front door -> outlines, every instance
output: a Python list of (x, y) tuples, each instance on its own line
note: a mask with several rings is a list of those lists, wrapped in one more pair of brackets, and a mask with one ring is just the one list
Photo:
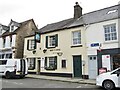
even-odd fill
[(82, 75), (82, 69), (81, 56), (80, 55), (78, 56), (73, 56), (73, 69), (74, 77), (80, 77), (81, 79)]
[(96, 79), (97, 73), (97, 56), (96, 55), (95, 55), (88, 56), (89, 60), (88, 58), (89, 62), (88, 60), (89, 69), (88, 67), (89, 71), (89, 78), (92, 79)]

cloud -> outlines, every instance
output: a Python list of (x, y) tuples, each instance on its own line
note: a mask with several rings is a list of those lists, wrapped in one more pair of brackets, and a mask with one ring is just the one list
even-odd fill
[(20, 7), (15, 5), (0, 5), (0, 13), (1, 15), (5, 15), (8, 14), (9, 16), (9, 14), (14, 12), (20, 9)]

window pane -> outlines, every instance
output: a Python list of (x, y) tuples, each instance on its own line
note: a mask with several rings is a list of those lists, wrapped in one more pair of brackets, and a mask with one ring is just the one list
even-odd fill
[(51, 47), (55, 46), (56, 40), (55, 41), (55, 36), (50, 36), (49, 39), (49, 46), (53, 46)]
[(74, 32), (73, 33), (73, 45), (80, 44), (81, 44), (81, 35), (80, 31), (76, 31)]
[(116, 25), (114, 24), (110, 25), (108, 25), (104, 27), (105, 37), (105, 41), (116, 40), (117, 40)]
[(52, 67), (50, 66), (54, 67), (54, 59), (55, 61), (54, 57), (50, 57), (49, 60), (49, 67)]
[(29, 58), (28, 61), (28, 69), (30, 70), (34, 70), (35, 68), (35, 58)]
[(35, 49), (35, 40), (29, 40), (29, 49)]
[(62, 68), (66, 68), (66, 60), (62, 60)]

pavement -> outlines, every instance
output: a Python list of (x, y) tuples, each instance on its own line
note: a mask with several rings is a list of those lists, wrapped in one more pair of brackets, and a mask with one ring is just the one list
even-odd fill
[(57, 81), (68, 82), (75, 83), (84, 84), (88, 84), (95, 85), (96, 84), (96, 80), (94, 79), (86, 79), (76, 78), (64, 77), (50, 76), (41, 75), (33, 74), (29, 74), (25, 76), (28, 78), (33, 78), (37, 79), (50, 80)]

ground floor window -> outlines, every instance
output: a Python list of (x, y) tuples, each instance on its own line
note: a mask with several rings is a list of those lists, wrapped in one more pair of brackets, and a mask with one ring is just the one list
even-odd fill
[(45, 57), (45, 69), (48, 70), (53, 70), (57, 69), (57, 57), (56, 56), (54, 57)]
[(66, 60), (62, 60), (62, 68), (66, 68)]
[(26, 59), (28, 60), (28, 70), (34, 70), (35, 68), (35, 58), (30, 58)]
[(6, 58), (12, 59), (10, 58), (12, 58), (12, 54), (10, 53), (8, 54), (6, 54)]

